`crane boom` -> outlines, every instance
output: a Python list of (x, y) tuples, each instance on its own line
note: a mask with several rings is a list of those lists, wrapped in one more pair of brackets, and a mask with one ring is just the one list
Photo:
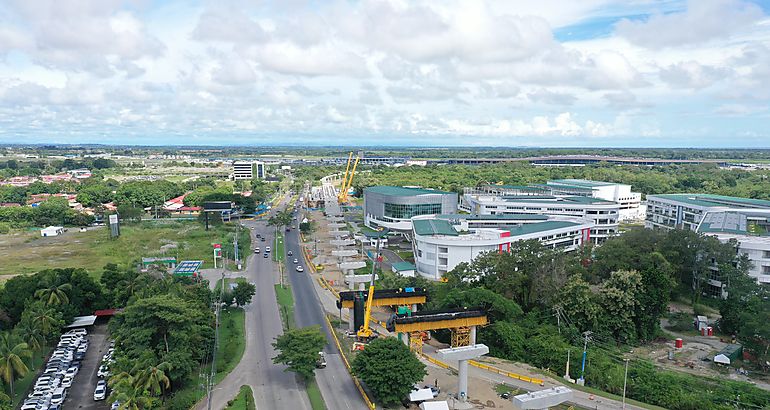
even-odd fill
[(353, 177), (354, 177), (357, 166), (361, 158), (357, 156), (352, 169), (349, 177), (347, 186), (343, 187), (342, 200), (342, 202), (347, 202), (348, 196), (348, 192), (352, 185)]
[(352, 162), (352, 156), (353, 152), (350, 152), (346, 167), (345, 173), (343, 179), (340, 192), (337, 197), (341, 200), (343, 196), (344, 189), (346, 185), (349, 171), (351, 162)]

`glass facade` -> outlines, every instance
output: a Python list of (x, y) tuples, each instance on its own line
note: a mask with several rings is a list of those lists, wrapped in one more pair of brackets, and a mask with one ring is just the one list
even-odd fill
[(421, 215), (441, 214), (442, 210), (441, 203), (429, 204), (410, 204), (412, 205), (398, 204), (384, 203), (384, 212), (385, 216), (398, 219), (408, 219), (414, 216)]

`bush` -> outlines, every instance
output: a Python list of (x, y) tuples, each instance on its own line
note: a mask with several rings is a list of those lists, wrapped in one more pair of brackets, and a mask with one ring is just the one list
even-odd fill
[(6, 234), (10, 232), (10, 225), (7, 223), (0, 223), (0, 234)]

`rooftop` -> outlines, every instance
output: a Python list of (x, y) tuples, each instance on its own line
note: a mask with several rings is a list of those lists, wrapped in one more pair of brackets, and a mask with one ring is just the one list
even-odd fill
[(447, 220), (439, 219), (417, 219), (412, 221), (414, 230), (417, 235), (438, 235), (459, 236), (459, 234)]
[(400, 272), (413, 270), (417, 270), (414, 264), (407, 262), (397, 262), (392, 264), (392, 267), (395, 271)]
[(581, 179), (557, 179), (548, 181), (548, 184), (559, 184), (570, 185), (578, 187), (589, 188), (604, 186), (616, 185), (616, 183), (607, 182), (601, 181), (597, 181)]
[(518, 236), (564, 228), (576, 226), (581, 225), (575, 222), (561, 221), (545, 221), (547, 222), (542, 222), (530, 224), (525, 224), (510, 230), (511, 236)]
[(451, 192), (420, 188), (414, 188), (395, 186), (372, 186), (370, 187), (364, 188), (364, 193), (371, 192), (385, 195), (398, 196), (413, 196), (429, 194), (454, 194)]
[(540, 220), (544, 221), (549, 219), (547, 215), (523, 213), (518, 213), (514, 214), (504, 214), (488, 215), (466, 214), (440, 214), (435, 217), (439, 219), (461, 219), (484, 220)]
[(680, 202), (692, 205), (704, 207), (726, 207), (749, 208), (766, 208), (770, 209), (770, 201), (766, 200), (726, 196), (710, 194), (660, 194), (658, 195), (649, 195), (649, 197), (656, 197)]
[(511, 201), (524, 202), (536, 204), (572, 203), (577, 204), (612, 204), (614, 202), (598, 198), (582, 196), (561, 196), (539, 195), (534, 195), (532, 196), (502, 196), (501, 198), (506, 201)]
[(768, 236), (768, 225), (770, 225), (770, 213), (764, 213), (733, 211), (727, 211), (723, 212), (713, 212), (707, 213), (698, 229), (699, 232), (710, 233), (726, 233), (739, 235)]

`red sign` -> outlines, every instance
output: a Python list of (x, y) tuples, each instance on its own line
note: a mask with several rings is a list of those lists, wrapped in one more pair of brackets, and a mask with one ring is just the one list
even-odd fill
[(216, 250), (216, 248), (221, 248), (221, 244), (213, 244), (213, 246)]

